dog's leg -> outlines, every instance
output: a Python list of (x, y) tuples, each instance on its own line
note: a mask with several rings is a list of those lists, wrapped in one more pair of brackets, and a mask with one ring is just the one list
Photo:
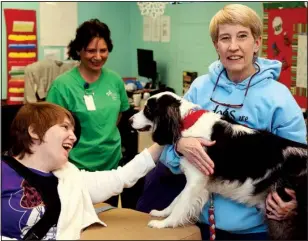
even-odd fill
[(186, 176), (187, 182), (185, 187), (181, 193), (173, 203), (167, 208), (166, 213), (171, 211), (171, 213), (166, 219), (162, 220), (153, 220), (149, 222), (148, 226), (155, 228), (175, 227), (184, 225), (198, 220), (202, 209), (204, 205), (208, 200), (209, 194), (208, 190), (206, 188), (208, 177), (202, 173), (196, 168), (186, 160), (182, 160), (181, 165), (182, 169)]
[(176, 203), (179, 199), (179, 198), (181, 195), (183, 191), (172, 201), (172, 202), (168, 207), (163, 210), (159, 211), (160, 210), (152, 210), (150, 213), (151, 216), (156, 217), (168, 217), (171, 213), (173, 209), (176, 204)]

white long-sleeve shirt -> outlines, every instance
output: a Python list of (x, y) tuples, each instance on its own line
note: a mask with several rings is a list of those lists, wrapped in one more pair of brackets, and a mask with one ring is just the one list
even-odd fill
[[(142, 177), (155, 167), (155, 163), (147, 149), (145, 149), (132, 160), (123, 167), (119, 167), (115, 170), (107, 171), (99, 171), (93, 172), (81, 171), (71, 163), (67, 163), (60, 169), (53, 172), (58, 179), (58, 191), (61, 204), (61, 210), (56, 229), (56, 240), (70, 240), (79, 239), (81, 231), (85, 228), (94, 223), (99, 223), (105, 226), (108, 226), (99, 219), (92, 204), (103, 202), (113, 196), (121, 193), (123, 189), (131, 187)], [(11, 240), (3, 236), (2, 236), (2, 240)]]
[(92, 203), (98, 203), (107, 200), (111, 197), (122, 193), (123, 189), (126, 188), (132, 187), (139, 179), (143, 177), (151, 170), (155, 167), (155, 163), (152, 158), (152, 157), (147, 149), (145, 149), (132, 160), (123, 167), (119, 167), (115, 170), (103, 171), (89, 172), (85, 171), (81, 171), (84, 180), (88, 190), (91, 197)]

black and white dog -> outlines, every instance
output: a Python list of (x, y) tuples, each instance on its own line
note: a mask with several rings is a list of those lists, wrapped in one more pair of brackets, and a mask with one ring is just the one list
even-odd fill
[(200, 137), (210, 140), (216, 140), (216, 144), (205, 149), (215, 164), (214, 174), (210, 176), (205, 175), (183, 157), (180, 162), (180, 166), (187, 179), (187, 183), (184, 189), (168, 207), (162, 211), (152, 210), (150, 214), (157, 217), (166, 217), (162, 220), (151, 220), (148, 225), (155, 228), (177, 227), (197, 220), (204, 205), (208, 200), (211, 192), (219, 194), (250, 206), (255, 206), (265, 213), (265, 201), (268, 194), (271, 190), (276, 190), (281, 198), (285, 201), (289, 201), (290, 197), (285, 193), (284, 188), (289, 188), (295, 190), (298, 204), (297, 215), (286, 221), (267, 220), (269, 227), (269, 234), (272, 239), (307, 239), (307, 145), (284, 139), (264, 130), (255, 130), (236, 123), (224, 116), (211, 112), (200, 110), (200, 107), (170, 92), (164, 92), (152, 96), (147, 100), (144, 109), (132, 116), (130, 120), (133, 128), (141, 131), (152, 129), (152, 135), (153, 141), (161, 145), (172, 144), (180, 137)]

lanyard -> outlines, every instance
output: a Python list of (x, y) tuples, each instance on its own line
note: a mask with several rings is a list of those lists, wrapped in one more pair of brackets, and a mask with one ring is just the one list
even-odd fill
[(210, 206), (208, 211), (209, 221), (209, 228), (210, 236), (210, 240), (215, 240), (216, 236), (215, 227), (215, 223), (214, 208), (214, 204), (213, 193), (211, 193), (210, 196)]

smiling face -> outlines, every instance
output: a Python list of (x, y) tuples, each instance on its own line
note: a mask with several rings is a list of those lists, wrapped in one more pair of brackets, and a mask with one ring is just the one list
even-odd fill
[(100, 71), (103, 66), (107, 60), (109, 55), (109, 53), (106, 41), (105, 42), (104, 38), (94, 37), (90, 42), (87, 47), (81, 50), (80, 52), (80, 56), (81, 64), (87, 69), (95, 72)]
[(250, 29), (241, 25), (221, 24), (218, 28), (218, 38), (216, 43), (214, 43), (216, 49), (219, 55), (220, 60), (227, 71), (228, 75), (231, 80), (237, 81), (246, 79), (249, 76), (254, 73), (254, 69), (253, 62), (254, 53), (257, 53), (259, 49), (261, 41), (261, 37), (254, 39), (253, 35)]
[(68, 118), (65, 118), (63, 122), (59, 124), (54, 125), (47, 130), (44, 136), (43, 141), (39, 146), (38, 150), (49, 158), (48, 159), (54, 163), (52, 166), (54, 170), (59, 168), (68, 161), (69, 152), (73, 147), (73, 145), (77, 138), (74, 133), (74, 128)]

